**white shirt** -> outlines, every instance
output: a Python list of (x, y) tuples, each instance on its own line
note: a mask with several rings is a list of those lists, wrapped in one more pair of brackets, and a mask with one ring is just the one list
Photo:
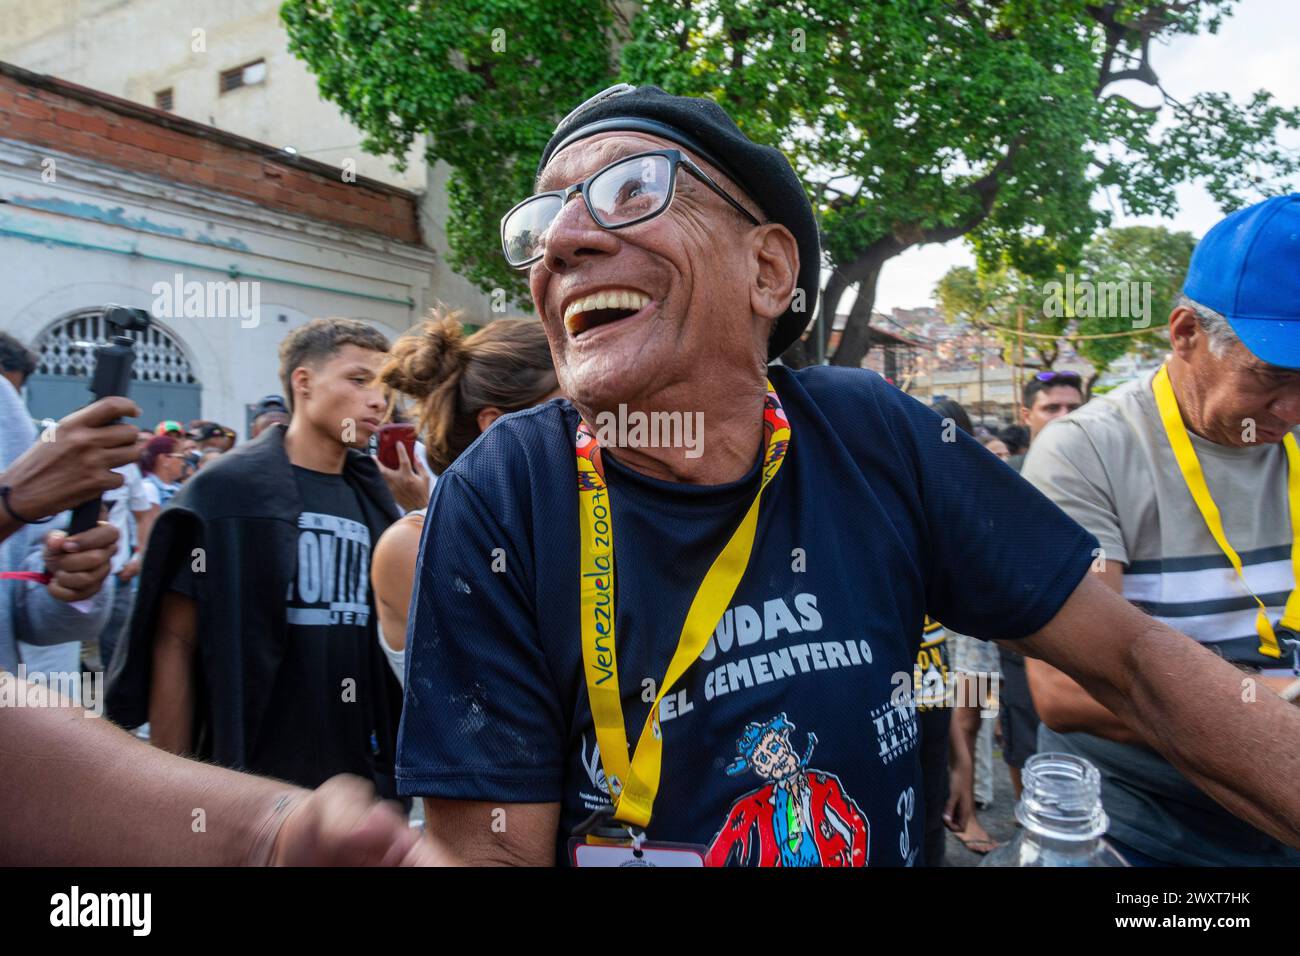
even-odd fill
[(437, 477), (433, 472), (429, 462), (427, 448), (418, 438), (414, 445), (416, 454), (424, 468), (425, 473), (428, 479), (429, 491), (431, 496)]
[[(377, 621), (377, 631), (379, 643), (400, 685), (404, 687), (404, 674), (405, 650), (397, 650), (391, 647), (384, 637), (382, 627)], [(426, 515), (426, 509), (421, 508), (409, 514)], [(430, 471), (431, 485), (434, 477)], [(421, 455), (423, 458), (423, 452), (421, 448)]]
[(137, 464), (130, 463), (112, 470), (124, 476), (123, 486), (105, 492), (102, 497), (104, 502), (110, 505), (108, 519), (117, 529), (119, 533), (116, 552), (110, 564), (111, 573), (117, 574), (131, 557), (131, 511), (138, 514), (149, 511), (154, 502), (148, 494), (148, 487)]

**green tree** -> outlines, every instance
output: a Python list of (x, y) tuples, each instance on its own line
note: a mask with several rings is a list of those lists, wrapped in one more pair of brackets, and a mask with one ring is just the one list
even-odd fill
[(449, 165), (447, 233), (449, 266), (487, 291), (503, 288), (525, 308), (530, 303), (524, 274), (508, 268), (500, 252), (499, 219), (512, 205), (532, 192), (536, 162), (557, 121), (574, 105), (610, 83), (617, 70), (615, 43), (627, 26), (607, 0), (289, 0), (280, 8), (291, 51), (315, 73), (321, 97), (333, 102), (363, 133), (365, 151), (404, 158), (422, 136), (427, 160)]
[(1171, 232), (1163, 227), (1138, 226), (1103, 230), (1083, 251), (1078, 267), (1061, 266), (1041, 277), (1029, 276), (1005, 264), (995, 269), (962, 267), (950, 269), (935, 286), (935, 296), (947, 321), (989, 330), (997, 337), (1009, 364), (1018, 361), (1022, 342), (1026, 367), (1051, 369), (1066, 344), (1094, 368), (1088, 387), (1118, 359), (1132, 350), (1150, 355), (1168, 346), (1166, 322), (1180, 292), (1196, 240), (1189, 232)]
[[(1094, 373), (1089, 385), (1105, 372), (1113, 362), (1132, 351), (1150, 355), (1168, 348), (1167, 320), (1181, 291), (1196, 239), (1189, 231), (1172, 232), (1162, 227), (1135, 226), (1103, 231), (1086, 247), (1079, 272), (1098, 286), (1127, 284), (1130, 289), (1139, 289), (1145, 309), (1145, 315), (1130, 307), (1128, 316), (1093, 315), (1077, 319), (1071, 344), (1079, 355), (1093, 367)], [(1119, 334), (1125, 332), (1139, 332), (1135, 335)]]
[[(1068, 324), (1068, 318), (1048, 314), (1043, 307), (1042, 283), (1004, 264), (993, 270), (963, 266), (950, 269), (936, 284), (934, 295), (946, 321), (991, 332), (1003, 350), (1003, 359), (1008, 365), (1022, 362), (1025, 367), (1051, 369), (1059, 357)], [(1022, 343), (1026, 354), (1022, 357), (1018, 346)], [(1022, 337), (1017, 331), (1030, 333)]]
[[(282, 9), (293, 49), (319, 77), (321, 91), (365, 132), (372, 150), (402, 156), (418, 136), (426, 136), (430, 158), (449, 163), (451, 265), (486, 289), (503, 287), (526, 300), (522, 279), (498, 262), (496, 224), (501, 214), (529, 191), (533, 165), (553, 124), (577, 102), (618, 78), (717, 99), (753, 138), (781, 144), (807, 182), (819, 216), (829, 275), (819, 308), (830, 317), (849, 288), (858, 290), (834, 362), (856, 366), (865, 354), (877, 280), (886, 262), (915, 245), (967, 238), (988, 272), (1006, 265), (1033, 276), (1078, 260), (1088, 240), (1110, 217), (1091, 203), (1104, 188), (1127, 213), (1171, 215), (1178, 183), (1200, 181), (1226, 211), (1255, 196), (1283, 191), (1300, 160), (1276, 145), (1278, 130), (1300, 128), (1300, 110), (1282, 109), (1263, 91), (1241, 105), (1216, 92), (1179, 102), (1164, 92), (1151, 60), (1152, 46), (1177, 36), (1216, 30), (1234, 0), (1139, 2), (1071, 0), (697, 0), (654, 0), (641, 4), (601, 0), (289, 0)], [(1153, 103), (1137, 103), (1116, 86), (1132, 80), (1153, 90)], [(786, 356), (794, 365), (808, 361), (809, 349), (799, 343)]]

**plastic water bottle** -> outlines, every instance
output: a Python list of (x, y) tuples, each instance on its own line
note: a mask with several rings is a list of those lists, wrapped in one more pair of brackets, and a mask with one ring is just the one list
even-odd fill
[(1023, 828), (1014, 840), (989, 853), (979, 865), (1019, 867), (1123, 867), (1129, 864), (1102, 838), (1109, 821), (1103, 810), (1100, 795), (1100, 775), (1095, 766), (1080, 757), (1061, 753), (1041, 753), (1029, 758), (1022, 771), (1023, 792), (1014, 813)]

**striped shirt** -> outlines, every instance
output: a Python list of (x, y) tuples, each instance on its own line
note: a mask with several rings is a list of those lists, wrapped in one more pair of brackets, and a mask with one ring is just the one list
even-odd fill
[[(1290, 674), (1290, 655), (1281, 661), (1261, 655), (1255, 627), (1257, 605), (1212, 537), (1185, 484), (1159, 418), (1149, 377), (1122, 386), (1042, 430), (1027, 459), (1024, 476), (1098, 538), (1104, 559), (1124, 564), (1123, 594), (1148, 613), (1235, 662), (1276, 674)], [(1277, 443), (1231, 449), (1188, 433), (1221, 516), (1228, 539), (1241, 558), (1247, 582), (1277, 622), (1294, 585), (1285, 450)]]
[[(1134, 604), (1240, 666), (1261, 668), (1264, 673), (1288, 674), (1290, 661), (1261, 656), (1255, 626), (1257, 605), (1213, 539), (1186, 486), (1161, 423), (1149, 377), (1123, 386), (1044, 428), (1032, 446), (1022, 474), (1098, 539), (1101, 558), (1124, 565), (1123, 594)], [(1102, 803), (1110, 818), (1110, 837), (1169, 865), (1300, 865), (1300, 854), (1225, 811), (1153, 750), (1082, 733), (1058, 733), (1043, 725), (1039, 732), (1039, 748), (1078, 754), (1097, 766), (1102, 776)], [(1222, 515), (1226, 536), (1241, 558), (1247, 582), (1276, 622), (1293, 585), (1286, 456), (1280, 444), (1229, 448), (1189, 434), (1210, 491)]]

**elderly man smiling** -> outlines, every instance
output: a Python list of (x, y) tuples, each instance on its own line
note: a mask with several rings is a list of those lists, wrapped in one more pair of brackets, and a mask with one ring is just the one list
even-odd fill
[[(714, 102), (619, 86), (583, 104), (560, 124), (540, 160), (536, 194), (504, 216), (501, 233), (508, 261), (524, 269), (568, 399), (502, 418), (441, 478), (430, 506), (413, 605), (398, 775), (401, 792), (425, 797), (429, 833), (467, 863), (902, 865), (918, 860), (923, 828), (914, 708), (907, 694), (925, 613), (975, 637), (1002, 637), (1071, 676), (1230, 810), (1291, 844), (1300, 844), (1300, 713), (1269, 693), (1243, 705), (1237, 671), (1201, 646), (1142, 614), (1089, 572), (1097, 541), (968, 436), (945, 430), (941, 418), (865, 370), (767, 367), (802, 332), (816, 296), (819, 256), (813, 212), (794, 172), (779, 151), (750, 142)], [(603, 445), (589, 424), (621, 404), (639, 412), (704, 413), (704, 454), (689, 458), (683, 448)]]

